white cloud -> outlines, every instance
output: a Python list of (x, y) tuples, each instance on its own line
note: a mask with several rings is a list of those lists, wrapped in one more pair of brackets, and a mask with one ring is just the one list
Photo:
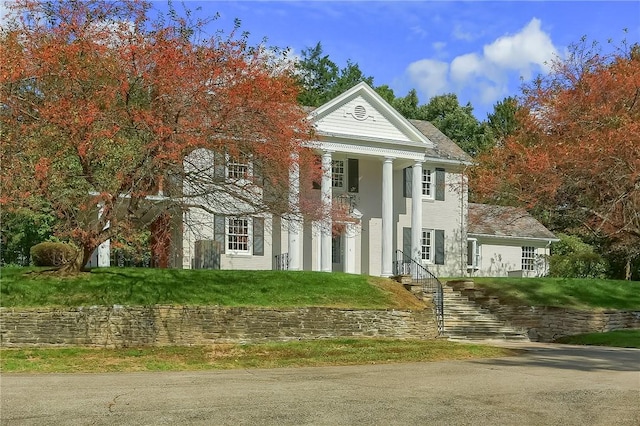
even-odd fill
[(448, 85), (448, 77), (449, 65), (445, 62), (428, 59), (424, 59), (412, 63), (407, 67), (407, 72), (411, 80), (418, 86), (417, 89), (426, 94), (429, 98), (433, 96), (445, 92)]
[(468, 31), (464, 31), (461, 24), (457, 24), (456, 23), (453, 29), (452, 34), (455, 39), (468, 41), (472, 41), (476, 38), (472, 33)]
[(447, 43), (445, 42), (440, 41), (432, 43), (432, 48), (437, 51), (442, 51), (447, 45)]
[[(421, 98), (426, 102), (435, 95), (453, 92), (459, 94), (460, 99), (470, 99), (472, 103), (480, 103), (488, 107), (508, 94), (509, 82), (520, 78), (529, 79), (534, 72), (547, 72), (550, 60), (558, 56), (558, 50), (554, 45), (549, 34), (542, 31), (540, 19), (534, 18), (516, 34), (502, 36), (484, 46), (481, 51), (462, 54), (447, 62), (431, 59), (424, 59), (411, 63), (407, 68), (407, 74), (410, 80), (421, 92)], [(461, 91), (470, 96), (460, 96)], [(458, 36), (463, 35), (457, 27)]]
[(483, 52), (486, 60), (503, 68), (517, 70), (524, 74), (529, 74), (532, 65), (536, 65), (548, 72), (548, 61), (558, 54), (557, 50), (554, 46), (549, 35), (541, 30), (541, 20), (534, 18), (517, 34), (510, 36), (504, 36), (499, 38), (491, 44), (484, 46)]
[(474, 75), (479, 74), (482, 72), (483, 65), (481, 57), (475, 53), (471, 53), (456, 57), (451, 63), (451, 79), (455, 82), (463, 82)]

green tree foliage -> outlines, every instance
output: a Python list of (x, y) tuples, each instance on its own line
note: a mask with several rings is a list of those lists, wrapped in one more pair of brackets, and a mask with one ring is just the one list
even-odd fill
[(23, 208), (12, 211), (2, 211), (0, 218), (0, 243), (1, 252), (0, 265), (12, 264), (23, 265), (29, 265), (31, 261), (30, 248), (35, 245), (49, 239), (52, 235), (56, 218), (48, 209), (44, 208), (31, 210)]
[(494, 142), (493, 136), (489, 127), (484, 123), (479, 122), (473, 115), (473, 108), (470, 103), (461, 106), (455, 94), (446, 94), (433, 97), (427, 104), (420, 107), (417, 118), (429, 121), (441, 131), (460, 146), (464, 151), (473, 156), (485, 151), (493, 146)]
[(494, 105), (493, 112), (489, 113), (487, 119), (487, 125), (493, 136), (497, 145), (501, 145), (505, 139), (516, 131), (518, 127), (518, 121), (516, 115), (518, 108), (518, 103), (516, 98), (512, 97), (507, 97)]
[(549, 275), (553, 277), (582, 278), (605, 278), (607, 270), (607, 262), (595, 251), (594, 247), (582, 241), (579, 237), (565, 234), (558, 234), (559, 242), (553, 243), (552, 248), (552, 254), (549, 259)]
[(319, 41), (316, 46), (302, 50), (302, 58), (297, 65), (298, 80), (302, 88), (297, 100), (303, 105), (316, 107), (325, 103), (359, 83), (364, 82), (373, 87), (373, 78), (365, 76), (356, 63), (348, 61), (346, 66), (341, 69), (323, 51), (322, 45)]

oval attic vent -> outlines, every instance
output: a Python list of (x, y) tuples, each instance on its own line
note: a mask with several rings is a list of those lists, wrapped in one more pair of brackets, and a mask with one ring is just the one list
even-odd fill
[(362, 105), (356, 105), (353, 112), (353, 116), (357, 119), (359, 120), (363, 120), (367, 118), (367, 113), (366, 108)]

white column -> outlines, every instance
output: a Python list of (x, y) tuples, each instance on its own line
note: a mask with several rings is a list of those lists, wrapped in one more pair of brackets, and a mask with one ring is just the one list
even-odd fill
[(384, 158), (382, 174), (382, 234), (381, 263), (381, 276), (388, 277), (392, 275), (393, 247), (393, 158)]
[(412, 174), (412, 206), (411, 210), (412, 214), (411, 219), (411, 250), (410, 257), (420, 262), (421, 256), (422, 219), (422, 163), (417, 160), (413, 167)]
[(302, 228), (302, 221), (300, 217), (299, 206), (299, 201), (300, 181), (298, 155), (293, 153), (289, 174), (289, 203), (290, 215), (287, 221), (288, 225), (288, 244), (289, 270), (297, 271), (301, 270), (302, 246), (301, 242)]
[(322, 212), (323, 216), (321, 230), (321, 263), (320, 268), (322, 272), (332, 272), (332, 266), (332, 219), (331, 215), (332, 205), (332, 151), (325, 151), (322, 156), (322, 169), (321, 192)]
[(347, 223), (345, 233), (345, 239), (344, 237), (345, 246), (344, 272), (353, 274), (356, 273), (356, 247), (357, 225), (353, 223)]
[[(97, 251), (97, 267), (110, 267), (110, 240), (106, 240), (98, 246)], [(101, 219), (104, 210), (104, 206), (100, 205), (98, 215), (99, 220)], [(110, 222), (107, 222), (102, 230), (107, 230), (110, 226)]]

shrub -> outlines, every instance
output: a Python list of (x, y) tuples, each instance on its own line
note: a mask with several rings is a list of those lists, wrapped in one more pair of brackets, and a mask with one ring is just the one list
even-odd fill
[(70, 244), (58, 242), (44, 242), (34, 245), (30, 250), (31, 256), (35, 266), (61, 266), (75, 259), (78, 250)]
[(560, 241), (552, 245), (552, 254), (549, 259), (549, 276), (554, 277), (577, 278), (606, 278), (607, 262), (596, 252), (592, 246), (582, 241), (580, 237), (562, 234), (558, 234)]

